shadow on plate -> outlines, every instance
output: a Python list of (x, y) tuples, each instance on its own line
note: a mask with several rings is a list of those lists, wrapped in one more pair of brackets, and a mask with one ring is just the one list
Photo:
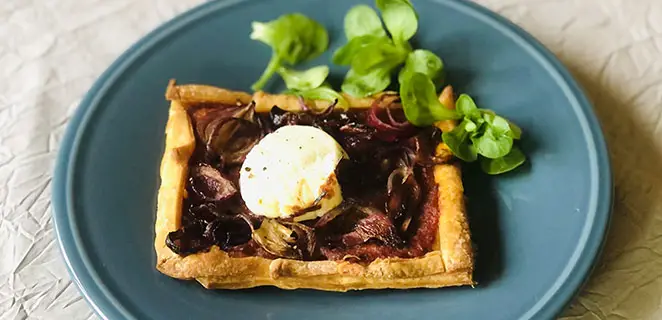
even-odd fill
[(482, 172), (477, 164), (472, 164), (463, 167), (463, 182), (465, 190), (466, 206), (471, 234), (475, 252), (475, 266), (474, 279), (478, 282), (478, 286), (489, 286), (490, 282), (498, 278), (504, 268), (502, 259), (503, 251), (502, 240), (500, 234), (499, 215), (496, 194), (492, 187), (493, 177), (489, 176)]
[[(566, 312), (567, 316), (581, 315), (591, 312), (606, 317), (602, 312), (617, 309), (627, 313), (636, 312), (638, 318), (650, 318), (660, 310), (656, 307), (662, 298), (662, 260), (659, 253), (662, 248), (662, 219), (658, 216), (661, 207), (662, 181), (659, 174), (662, 170), (662, 146), (656, 145), (655, 132), (659, 131), (662, 113), (659, 105), (654, 105), (652, 92), (657, 86), (629, 88), (622, 78), (614, 79), (616, 73), (609, 70), (592, 70), (586, 65), (568, 58), (560, 57), (583, 87), (593, 103), (607, 140), (612, 165), (615, 188), (613, 213), (611, 219), (611, 225), (603, 251), (591, 277), (580, 295), (579, 303), (573, 303)], [(643, 290), (641, 294), (630, 294), (626, 292), (636, 289)], [(626, 305), (631, 306), (626, 310), (620, 308)], [(614, 297), (614, 292), (621, 292)]]

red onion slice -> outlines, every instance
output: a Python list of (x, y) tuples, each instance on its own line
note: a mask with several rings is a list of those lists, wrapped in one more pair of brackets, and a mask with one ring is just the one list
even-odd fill
[(207, 238), (203, 237), (205, 226), (201, 223), (193, 223), (193, 224), (183, 227), (175, 231), (169, 233), (166, 238), (166, 246), (172, 250), (175, 253), (179, 255), (184, 256), (208, 249), (212, 244)]
[(387, 196), (390, 196), (393, 192), (394, 186), (396, 186), (396, 179), (399, 177), (401, 178), (401, 182), (397, 182), (397, 185), (403, 185), (407, 180), (413, 173), (411, 168), (407, 167), (399, 167), (392, 172), (389, 176), (387, 182)]
[(315, 253), (316, 249), (316, 239), (313, 229), (300, 223), (290, 222), (281, 222), (271, 219), (265, 219), (260, 227), (252, 232), (252, 238), (266, 251), (278, 257), (288, 258), (297, 260), (304, 259), (311, 259)]
[(224, 163), (229, 164), (237, 164), (242, 162), (248, 153), (259, 141), (263, 136), (263, 132), (258, 123), (239, 118), (228, 118), (210, 123), (207, 130), (207, 151), (221, 156)]
[(412, 128), (412, 124), (407, 121), (397, 121), (393, 116), (391, 110), (391, 105), (386, 105), (384, 108), (386, 112), (389, 122), (390, 120), (390, 125), (402, 129), (406, 129), (408, 130)]
[(347, 201), (343, 201), (340, 205), (324, 214), (323, 216), (318, 219), (314, 226), (316, 228), (324, 227), (326, 225), (331, 221), (351, 208), (353, 206)]
[(397, 246), (402, 244), (402, 240), (397, 236), (395, 228), (392, 221), (387, 216), (382, 213), (377, 214), (372, 214), (358, 221), (355, 230), (342, 236), (342, 244), (349, 247), (364, 243), (371, 239), (375, 239), (389, 246)]
[[(378, 135), (382, 140), (389, 141), (394, 141), (400, 138), (411, 135), (414, 131), (414, 126), (407, 122), (398, 122), (395, 120), (390, 112), (390, 105), (392, 101), (387, 104), (383, 107), (381, 106), (385, 97), (383, 96), (374, 101), (371, 107), (368, 111), (368, 114), (365, 123), (374, 128), (378, 131)], [(379, 114), (383, 109), (386, 109), (387, 116), (389, 123), (382, 121)]]
[(316, 239), (314, 229), (300, 223), (288, 222), (284, 222), (283, 224), (291, 228), (296, 235), (296, 249), (302, 250), (302, 255), (303, 259), (310, 259), (314, 256), (316, 249)]
[(193, 189), (194, 193), (204, 200), (211, 201), (220, 201), (228, 199), (237, 193), (237, 189), (231, 181), (223, 176), (217, 169), (205, 164), (201, 164), (190, 169), (191, 188)]

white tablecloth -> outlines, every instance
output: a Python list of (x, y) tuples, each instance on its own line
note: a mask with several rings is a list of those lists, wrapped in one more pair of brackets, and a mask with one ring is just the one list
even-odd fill
[[(69, 278), (57, 247), (51, 217), (50, 194), (53, 163), (67, 122), (85, 92), (100, 73), (128, 46), (162, 22), (203, 1), (200, 0), (0, 0), (0, 319), (79, 319), (96, 318)], [(594, 103), (608, 140), (616, 181), (616, 203), (611, 230), (604, 254), (590, 282), (565, 314), (568, 319), (662, 319), (662, 0), (477, 0), (483, 4), (509, 18), (530, 32), (556, 53), (586, 89)]]

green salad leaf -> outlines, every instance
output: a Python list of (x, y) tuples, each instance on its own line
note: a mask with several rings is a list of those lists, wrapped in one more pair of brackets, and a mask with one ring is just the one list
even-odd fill
[(285, 82), (288, 89), (304, 91), (316, 88), (323, 84), (329, 73), (329, 68), (325, 65), (318, 66), (302, 71), (293, 70), (283, 67), (279, 68), (278, 72)]
[(440, 120), (460, 119), (460, 115), (453, 110), (448, 109), (439, 102), (434, 84), (428, 76), (419, 72), (414, 72), (410, 77), (404, 78), (400, 85), (400, 96), (405, 115), (409, 122), (417, 126), (429, 126)]
[(252, 85), (252, 89), (256, 91), (261, 89), (279, 68), (285, 63), (295, 65), (299, 63), (316, 57), (323, 53), (328, 48), (328, 34), (325, 28), (315, 21), (299, 13), (284, 14), (275, 20), (268, 22), (252, 22), (252, 28), (251, 39), (263, 42), (272, 48), (272, 56), (266, 68), (260, 78)]
[(470, 134), (476, 130), (476, 125), (471, 120), (465, 119), (451, 131), (442, 133), (442, 138), (444, 142), (455, 155), (460, 159), (467, 162), (471, 162), (476, 161), (478, 155), (476, 147), (466, 142), (470, 139)]
[(343, 92), (355, 97), (363, 97), (372, 95), (381, 92), (387, 88), (390, 83), (390, 75), (387, 71), (380, 69), (376, 69), (364, 74), (359, 74), (352, 70), (347, 73), (341, 88)]
[(479, 154), (481, 167), (487, 174), (497, 174), (509, 171), (522, 164), (526, 159), (521, 151), (513, 143), (521, 137), (521, 129), (513, 123), (498, 115), (492, 110), (478, 108), (473, 99), (468, 94), (461, 94), (456, 101), (456, 110), (463, 118), (462, 122), (450, 132), (442, 134), (442, 139), (455, 155), (464, 161), (471, 162), (476, 160)]
[(481, 124), (484, 122), (481, 113), (473, 100), (469, 95), (465, 94), (461, 94), (456, 101), (456, 111), (461, 115)]
[(376, 37), (381, 37), (386, 38), (387, 36), (383, 28), (381, 20), (376, 12), (370, 7), (366, 5), (357, 5), (350, 9), (346, 15), (344, 21), (344, 26), (345, 34), (348, 40), (351, 40), (357, 37), (368, 35)]
[(513, 146), (510, 152), (506, 155), (502, 157), (495, 159), (485, 158), (481, 158), (480, 163), (481, 169), (485, 172), (492, 175), (501, 174), (513, 170), (521, 165), (526, 161), (526, 157), (523, 153), (517, 146)]
[(385, 24), (393, 39), (387, 33), (377, 12), (368, 6), (364, 5), (358, 5), (349, 10), (345, 17), (344, 27), (348, 42), (334, 53), (332, 60), (335, 64), (351, 66), (341, 89), (346, 93), (354, 96), (361, 97), (376, 93), (375, 89), (384, 89), (391, 84), (391, 75), (404, 63), (412, 49), (408, 41), (415, 33), (418, 25), (417, 17), (410, 3), (405, 0), (378, 0), (376, 4), (380, 10)]
[(329, 87), (323, 86), (299, 92), (295, 93), (307, 100), (316, 100), (337, 101), (336, 107), (337, 106), (345, 110), (349, 108), (349, 104), (343, 96), (339, 93)]
[(510, 130), (510, 134), (512, 138), (517, 140), (521, 139), (521, 136), (522, 132), (521, 128), (512, 122), (508, 120), (505, 120), (508, 122)]
[(499, 133), (499, 130), (493, 125), (485, 125), (483, 131), (477, 135), (471, 137), (472, 142), (476, 148), (478, 153), (487, 158), (494, 159), (500, 158), (509, 153), (513, 145), (513, 138), (507, 134)]
[(351, 39), (348, 43), (336, 50), (332, 58), (332, 63), (339, 65), (350, 65), (354, 57), (366, 47), (374, 43), (385, 41), (390, 41), (384, 37), (379, 37), (371, 35), (363, 35)]
[(418, 72), (425, 74), (435, 83), (439, 83), (443, 75), (443, 62), (437, 55), (430, 51), (421, 49), (417, 49), (409, 53), (406, 59), (404, 67), (399, 71), (398, 80), (400, 83), (405, 79), (409, 78), (413, 73)]
[(365, 74), (375, 69), (380, 69), (390, 73), (391, 70), (401, 64), (405, 60), (407, 53), (396, 47), (389, 41), (378, 41), (367, 45), (357, 52), (351, 62), (352, 70), (360, 74)]
[(407, 0), (377, 0), (376, 5), (381, 12), (384, 23), (395, 43), (399, 45), (405, 45), (406, 42), (414, 36), (418, 28), (418, 17), (411, 3)]

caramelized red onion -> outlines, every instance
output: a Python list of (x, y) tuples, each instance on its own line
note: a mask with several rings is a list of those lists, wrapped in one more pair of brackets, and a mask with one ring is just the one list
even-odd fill
[(386, 105), (384, 108), (386, 112), (385, 112), (389, 121), (389, 125), (406, 130), (411, 128), (413, 126), (407, 120), (399, 121), (396, 120), (393, 115), (391, 109), (391, 105)]
[(402, 240), (398, 236), (394, 224), (387, 216), (382, 213), (377, 213), (375, 212), (358, 221), (353, 231), (342, 236), (342, 244), (349, 247), (364, 243), (372, 239), (377, 240), (388, 246), (398, 246), (402, 244)]
[(270, 111), (269, 116), (271, 121), (276, 128), (283, 126), (290, 125), (313, 125), (314, 121), (313, 115), (307, 112), (298, 113), (290, 112), (284, 110), (276, 106), (274, 106)]
[(290, 222), (281, 222), (271, 219), (265, 219), (260, 227), (252, 232), (252, 239), (264, 249), (264, 250), (277, 257), (293, 259), (311, 259), (316, 249), (315, 235), (313, 229), (300, 223)]
[(397, 167), (392, 171), (387, 180), (387, 201), (385, 205), (386, 212), (393, 221), (399, 222), (400, 226), (399, 231), (404, 233), (408, 231), (414, 211), (418, 210), (421, 198), (421, 188), (415, 177), (414, 167), (416, 158), (412, 150), (405, 148), (401, 157), (397, 162)]
[(202, 199), (208, 201), (220, 201), (228, 199), (236, 194), (238, 191), (233, 182), (223, 176), (220, 171), (206, 164), (199, 164), (199, 165), (192, 167), (190, 171), (190, 185), (193, 192)]
[(295, 248), (303, 259), (308, 260), (312, 259), (315, 253), (317, 247), (315, 234), (314, 229), (303, 224), (299, 223), (289, 222), (285, 222), (284, 224), (292, 229), (296, 236), (295, 244)]
[(279, 127), (287, 125), (308, 125), (323, 128), (328, 127), (328, 123), (326, 123), (326, 118), (332, 114), (338, 101), (336, 100), (322, 111), (316, 111), (308, 107), (302, 97), (299, 97), (298, 100), (303, 112), (292, 112), (286, 111), (276, 106), (271, 109), (269, 115), (271, 120), (275, 127)]
[(219, 215), (219, 208), (217, 207), (215, 202), (206, 202), (204, 203), (190, 206), (188, 211), (189, 215), (188, 218), (193, 221), (203, 221), (207, 223), (211, 222), (216, 219)]
[[(393, 141), (410, 136), (415, 132), (415, 127), (406, 121), (399, 122), (395, 120), (394, 116), (392, 115), (391, 108), (399, 98), (396, 96), (388, 95), (384, 95), (374, 101), (368, 112), (366, 123), (377, 130), (378, 136), (381, 139), (385, 141)], [(382, 120), (382, 119), (386, 113), (386, 120)]]
[(219, 215), (217, 218), (209, 222), (202, 220), (195, 221), (175, 231), (168, 234), (166, 238), (166, 245), (174, 252), (183, 256), (209, 249), (213, 245), (217, 245), (224, 250), (237, 245), (245, 243), (251, 239), (251, 232), (252, 228), (248, 221), (244, 219), (239, 215), (234, 216), (226, 215)]
[(317, 220), (314, 226), (316, 228), (320, 228), (325, 226), (334, 219), (340, 215), (344, 213), (354, 206), (350, 201), (346, 200), (336, 207), (326, 213), (321, 217)]
[(193, 223), (168, 234), (166, 238), (166, 245), (175, 253), (183, 256), (195, 253), (209, 248), (212, 244), (207, 238), (203, 236), (206, 227), (201, 223)]
[(444, 152), (442, 148), (442, 153), (438, 155), (435, 154), (435, 147), (441, 142), (441, 138), (436, 138), (437, 132), (441, 132), (435, 127), (431, 134), (427, 134), (423, 133), (415, 136), (409, 139), (408, 143), (410, 147), (407, 152), (410, 158), (417, 164), (424, 166), (430, 166), (447, 163), (453, 158), (452, 151)]
[(392, 171), (388, 178), (387, 183), (387, 196), (391, 196), (394, 190), (394, 186), (404, 185), (406, 181), (408, 181), (413, 174), (413, 168), (407, 167), (399, 167)]
[(419, 207), (421, 196), (421, 190), (420, 186), (413, 176), (411, 175), (403, 182), (399, 180), (398, 185), (388, 196), (388, 199), (386, 205), (386, 210), (390, 217), (395, 221), (400, 222), (400, 227), (399, 231), (403, 232), (407, 232), (411, 222), (411, 219), (414, 213)]
[(207, 127), (213, 122), (233, 117), (236, 113), (240, 112), (243, 107), (231, 105), (215, 107), (210, 107), (204, 105), (189, 109), (191, 117), (194, 121), (195, 131), (201, 139), (205, 140)]
[(271, 254), (280, 257), (291, 258), (295, 259), (298, 257), (297, 252), (293, 249), (291, 245), (295, 240), (292, 236), (292, 230), (280, 224), (274, 220), (266, 219), (261, 225), (260, 227), (252, 232), (252, 239), (257, 243), (265, 250)]
[(248, 123), (241, 119), (239, 127), (232, 136), (227, 138), (231, 142), (226, 144), (225, 148), (215, 151), (219, 153), (224, 164), (242, 164), (246, 156), (250, 151), (259, 141), (263, 136), (263, 132), (259, 126), (255, 123)]
[(203, 234), (204, 237), (212, 243), (217, 245), (225, 250), (234, 246), (245, 243), (251, 239), (251, 233), (252, 229), (248, 222), (239, 216), (230, 216), (226, 215), (218, 218), (207, 225)]
[(257, 143), (263, 136), (263, 132), (258, 123), (239, 118), (228, 118), (219, 121), (213, 122), (207, 128), (208, 133), (206, 142), (207, 152), (215, 154), (219, 156), (224, 164), (238, 164), (243, 162), (248, 153)]

